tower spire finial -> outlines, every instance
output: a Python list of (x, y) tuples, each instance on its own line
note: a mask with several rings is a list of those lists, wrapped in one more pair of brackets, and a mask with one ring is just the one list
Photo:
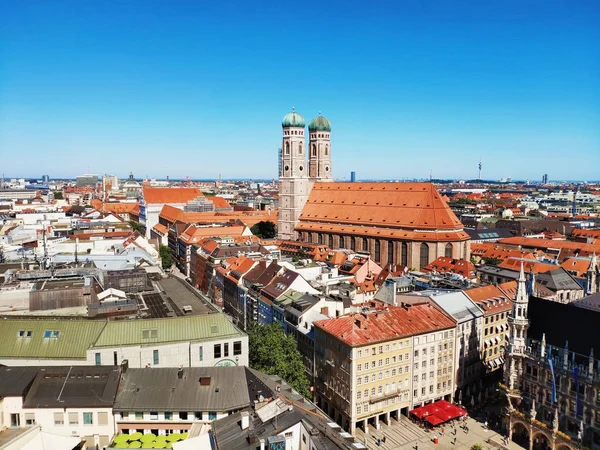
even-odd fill
[(294, 113), (295, 109), (295, 106), (292, 106), (292, 110)]

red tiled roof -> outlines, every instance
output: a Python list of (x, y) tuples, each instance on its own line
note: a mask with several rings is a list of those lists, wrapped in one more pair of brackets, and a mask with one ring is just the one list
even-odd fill
[(479, 304), (479, 305), (485, 312), (494, 314), (498, 312), (509, 311), (512, 309), (512, 299), (503, 291), (499, 287), (492, 285), (483, 286), (466, 290), (464, 292), (470, 299)]
[(167, 204), (171, 203), (180, 204), (184, 204), (198, 197), (203, 197), (201, 190), (197, 188), (186, 187), (172, 188), (163, 188), (143, 187), (143, 197), (146, 204)]
[(511, 257), (531, 259), (536, 259), (532, 252), (524, 252), (521, 250), (501, 247), (494, 243), (471, 243), (471, 255), (475, 255), (484, 258), (504, 260)]
[(436, 271), (442, 273), (453, 273), (461, 275), (465, 277), (471, 277), (475, 272), (475, 266), (469, 261), (444, 257), (439, 257), (421, 270), (428, 272)]
[(431, 183), (390, 183), (378, 182), (342, 183), (316, 183), (313, 188), (300, 216), (297, 231), (321, 231), (333, 233), (388, 237), (433, 241), (444, 241), (469, 240), (469, 235), (463, 231), (463, 226)]
[(570, 258), (561, 263), (561, 267), (567, 271), (571, 273), (575, 272), (575, 277), (581, 277), (585, 276), (590, 266), (591, 261), (590, 259)]
[(511, 237), (509, 238), (500, 239), (498, 242), (505, 245), (521, 246), (526, 248), (539, 249), (568, 249), (584, 251), (591, 253), (595, 252), (600, 255), (600, 245), (581, 243), (582, 242), (562, 241), (522, 237)]
[(158, 223), (153, 228), (155, 231), (163, 235), (168, 235), (168, 229), (165, 225)]
[(535, 273), (543, 273), (548, 271), (553, 270), (558, 268), (558, 266), (551, 264), (543, 263), (536, 261), (532, 261), (526, 260), (524, 261), (520, 258), (509, 258), (499, 264), (499, 267), (502, 268), (516, 271), (520, 270), (521, 263), (523, 263), (523, 267), (525, 271), (531, 271)]
[(241, 236), (247, 227), (243, 226), (235, 226), (213, 227), (198, 227), (194, 225), (189, 225), (179, 237), (180, 240), (187, 244), (194, 244), (199, 242), (202, 238), (222, 236)]
[(407, 308), (391, 306), (384, 310), (367, 314), (357, 313), (326, 320), (314, 322), (314, 325), (329, 334), (351, 346), (358, 346), (431, 332), (455, 327), (456, 322), (427, 300), (426, 302), (411, 305)]
[(227, 200), (222, 197), (216, 196), (209, 196), (211, 197), (207, 197), (214, 205), (216, 209), (221, 209), (232, 208), (232, 207), (227, 201)]

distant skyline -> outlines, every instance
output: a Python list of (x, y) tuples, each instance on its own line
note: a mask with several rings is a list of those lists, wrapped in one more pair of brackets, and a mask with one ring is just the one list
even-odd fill
[(5, 3), (0, 38), (0, 176), (71, 178), (87, 172), (162, 178), (240, 178), (277, 178), (282, 117), (294, 107), (308, 121), (321, 111), (331, 121), (333, 172), (335, 179), (349, 179), (352, 169), (362, 179), (436, 178), (443, 179), (476, 179), (479, 160), (483, 161), (482, 179), (539, 180), (545, 172), (551, 180), (596, 180), (600, 178), (600, 1), (514, 1), (495, 2), (430, 0), (363, 2), (304, 2), (299, 6), (282, 2), (207, 2), (177, 1), (107, 2), (35, 1)]

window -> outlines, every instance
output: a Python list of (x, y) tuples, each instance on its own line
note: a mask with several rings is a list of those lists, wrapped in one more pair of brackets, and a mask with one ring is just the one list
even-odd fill
[(362, 378), (359, 377), (357, 380), (357, 385), (361, 385), (362, 383)]
[(153, 364), (155, 365), (159, 365), (159, 352), (158, 350), (154, 350), (153, 353)]
[(29, 331), (26, 331), (25, 337), (27, 338), (31, 338), (32, 334), (32, 331), (28, 330)]
[(350, 247), (352, 251), (356, 251), (356, 241), (355, 237), (352, 236), (350, 239)]
[(343, 249), (344, 247), (345, 249), (345, 241), (344, 236), (339, 236), (339, 245), (338, 247)]
[(406, 242), (402, 242), (401, 249), (401, 265), (405, 267), (408, 265), (408, 245)]
[(368, 240), (367, 238), (363, 238), (362, 241), (362, 250), (364, 251), (368, 251)]
[(25, 330), (20, 330), (18, 333), (18, 337), (21, 338), (23, 338), (25, 335)]
[(79, 423), (78, 417), (78, 413), (74, 412), (69, 412), (68, 415), (69, 425), (78, 425)]
[(95, 365), (100, 366), (101, 364), (101, 353), (95, 353)]
[(54, 418), (54, 424), (55, 426), (64, 425), (64, 415), (62, 412), (58, 412), (53, 414)]
[(381, 259), (381, 245), (379, 240), (375, 240), (375, 261), (379, 263)]
[(44, 339), (49, 339), (51, 336), (51, 331), (45, 331), (44, 334)]
[(179, 412), (179, 419), (182, 420), (188, 420), (188, 413), (186, 412)]
[(420, 268), (422, 268), (428, 265), (429, 263), (429, 245), (426, 243), (422, 243), (420, 247)]
[(83, 424), (86, 425), (93, 425), (93, 413), (91, 412), (83, 412)]
[(164, 412), (164, 419), (169, 421), (173, 419), (172, 412)]
[(214, 358), (221, 358), (222, 354), (221, 353), (221, 344), (215, 344), (214, 347)]
[(224, 357), (228, 357), (229, 355), (229, 345), (228, 343), (224, 343)]
[(288, 155), (290, 154), (290, 149), (289, 142), (286, 141), (285, 146), (285, 154)]
[(357, 405), (357, 414), (361, 414), (361, 409), (362, 409), (361, 405)]
[(375, 388), (373, 387), (371, 390), (371, 396), (374, 396), (376, 392)]
[(195, 412), (195, 419), (198, 420), (202, 420), (203, 418), (203, 413), (201, 412)]
[(158, 412), (154, 411), (152, 412), (150, 412), (150, 420), (158, 420)]
[(357, 394), (357, 398), (359, 401), (362, 397), (362, 391), (358, 391)]
[(394, 248), (393, 241), (388, 241), (387, 246), (387, 264), (394, 264)]
[(332, 249), (334, 248), (334, 242), (333, 235), (329, 235), (329, 248)]
[(209, 415), (208, 419), (211, 420), (216, 420), (217, 416), (216, 412), (209, 412), (208, 417)]
[(199, 346), (199, 361), (203, 361), (203, 347), (201, 346)]
[(315, 144), (313, 144), (312, 147), (312, 156), (317, 156), (317, 149)]
[(106, 412), (98, 412), (98, 424), (101, 425), (108, 425), (108, 413)]
[(143, 420), (144, 418), (144, 413), (142, 412), (136, 412), (135, 415), (135, 419), (138, 420)]
[(362, 350), (358, 350), (358, 358), (361, 358), (362, 356)]
[(378, 394), (382, 394), (382, 390), (383, 390), (381, 385), (379, 386), (378, 387)]
[(453, 256), (453, 246), (451, 243), (447, 243), (445, 247), (445, 257), (450, 258), (454, 257)]

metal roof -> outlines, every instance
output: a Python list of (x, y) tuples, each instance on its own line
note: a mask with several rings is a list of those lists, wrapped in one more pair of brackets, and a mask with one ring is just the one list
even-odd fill
[(40, 369), (24, 401), (23, 408), (66, 408), (89, 407), (112, 408), (119, 381), (120, 368), (111, 366), (64, 366), (44, 368)]
[(19, 320), (5, 319), (0, 322), (0, 357), (24, 359), (30, 358), (39, 359), (86, 359), (86, 352), (98, 338), (106, 325), (106, 321), (68, 320)]
[[(205, 411), (228, 412), (248, 407), (260, 395), (268, 399), (274, 393), (246, 368), (241, 366), (233, 367), (209, 367), (183, 368), (181, 378), (178, 376), (179, 368), (129, 369), (122, 375), (114, 406), (114, 411)], [(201, 384), (200, 379), (209, 380), (207, 384)]]
[(245, 334), (238, 329), (221, 313), (216, 314), (169, 318), (111, 321), (107, 323), (105, 328), (93, 346), (97, 348), (104, 347), (139, 345), (155, 345), (161, 343), (188, 341), (194, 342), (218, 339), (228, 337), (241, 337)]
[(0, 398), (12, 396), (22, 396), (27, 390), (33, 381), (39, 371), (38, 367), (31, 366), (25, 367), (0, 367)]

